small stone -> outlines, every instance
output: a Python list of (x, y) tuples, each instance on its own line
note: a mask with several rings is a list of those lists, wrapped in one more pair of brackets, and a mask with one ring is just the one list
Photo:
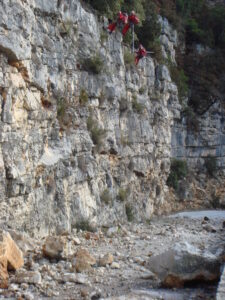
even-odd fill
[(35, 299), (33, 294), (29, 292), (27, 292), (23, 294), (23, 297), (27, 300), (34, 300)]
[(118, 227), (116, 226), (117, 227), (112, 227), (108, 229), (107, 234), (106, 232), (107, 237), (111, 238), (117, 234), (118, 232)]
[(76, 259), (75, 268), (76, 272), (81, 273), (87, 271), (89, 271), (91, 269), (91, 265), (87, 262), (81, 259)]
[(88, 277), (83, 274), (67, 273), (66, 273), (61, 276), (61, 280), (64, 282), (72, 282), (82, 284), (86, 284), (88, 283), (87, 278)]
[(148, 254), (148, 257), (151, 257), (153, 254), (154, 253), (150, 251)]
[(99, 290), (100, 291), (96, 291), (92, 292), (90, 296), (91, 300), (99, 300), (100, 299), (102, 295), (101, 296), (101, 291)]
[(216, 233), (217, 232), (216, 228), (209, 224), (205, 224), (204, 226), (203, 224), (203, 229), (207, 231), (208, 232), (212, 233)]
[(105, 267), (107, 265), (113, 264), (112, 263), (114, 259), (112, 254), (106, 254), (101, 258), (99, 260), (99, 264), (101, 267)]
[(148, 271), (144, 272), (141, 276), (141, 279), (149, 280), (153, 280), (156, 279), (156, 275), (150, 271)]
[(79, 238), (76, 237), (74, 238), (73, 239), (75, 245), (80, 245), (81, 244), (81, 240), (80, 242)]
[(45, 242), (42, 249), (43, 253), (43, 257), (44, 256), (51, 259), (61, 259), (65, 248), (66, 247), (65, 242), (66, 241), (62, 238), (61, 237), (49, 236), (45, 241)]
[(87, 289), (83, 289), (79, 292), (81, 293), (81, 297), (85, 298), (86, 300), (88, 298), (89, 294), (88, 290)]
[(120, 269), (120, 267), (119, 263), (116, 262), (112, 262), (111, 267), (113, 269)]
[(23, 283), (36, 284), (40, 284), (42, 280), (41, 274), (39, 272), (35, 271), (32, 271), (20, 270), (16, 272), (16, 275), (14, 281), (17, 283)]
[(16, 284), (10, 284), (9, 288), (7, 289), (10, 291), (17, 291), (19, 288), (20, 287)]
[(222, 229), (223, 228), (225, 228), (225, 221), (223, 221)]
[(84, 235), (84, 236), (86, 240), (90, 240), (91, 238), (91, 233), (90, 232), (86, 232)]
[(25, 290), (29, 288), (29, 285), (27, 283), (23, 283), (19, 286), (24, 290)]

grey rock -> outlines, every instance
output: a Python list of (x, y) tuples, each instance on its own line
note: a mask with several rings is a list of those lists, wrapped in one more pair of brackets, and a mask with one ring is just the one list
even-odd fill
[(37, 271), (32, 271), (22, 270), (22, 269), (18, 271), (17, 270), (14, 281), (17, 283), (21, 283), (36, 284), (41, 284), (42, 280), (41, 274)]
[(178, 243), (172, 248), (161, 254), (151, 257), (148, 264), (149, 269), (158, 276), (161, 281), (165, 286), (172, 287), (177, 287), (182, 286), (186, 282), (197, 280), (200, 278), (205, 281), (214, 281), (220, 277), (220, 263), (218, 257), (208, 251), (203, 251), (196, 247), (186, 242), (184, 243)]

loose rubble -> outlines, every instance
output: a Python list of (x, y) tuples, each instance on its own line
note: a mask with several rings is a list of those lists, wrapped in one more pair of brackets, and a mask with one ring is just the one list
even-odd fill
[[(124, 225), (119, 224), (107, 230), (99, 228), (95, 234), (85, 231), (74, 231), (70, 234), (54, 237), (50, 236), (42, 240), (26, 237), (24, 243), (34, 244), (34, 248), (24, 246), (24, 265), (18, 260), (13, 261), (14, 252), (11, 252), (11, 262), (14, 267), (21, 267), (8, 274), (6, 268), (7, 264), (2, 259), (0, 264), (1, 284), (0, 295), (1, 299), (7, 298), (26, 299), (55, 299), (59, 300), (74, 299), (83, 299), (87, 300), (100, 299), (119, 299), (123, 300), (138, 299), (180, 299), (181, 295), (187, 295), (187, 299), (197, 299), (198, 294), (205, 300), (215, 296), (217, 286), (209, 284), (208, 290), (194, 289), (163, 290), (162, 286), (177, 287), (182, 287), (186, 281), (194, 282), (198, 279), (209, 281), (219, 278), (219, 268), (225, 253), (224, 249), (225, 239), (223, 224), (223, 220), (204, 220), (217, 231), (206, 231), (202, 223), (203, 219), (169, 218), (165, 217), (160, 220), (154, 220), (149, 224), (136, 224), (128, 223)], [(4, 234), (12, 244), (12, 241), (7, 233)], [(20, 253), (13, 243), (16, 253)]]

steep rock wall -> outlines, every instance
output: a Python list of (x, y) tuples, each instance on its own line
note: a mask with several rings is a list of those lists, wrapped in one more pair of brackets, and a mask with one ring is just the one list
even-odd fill
[[(179, 105), (176, 86), (172, 83), (167, 67), (158, 64), (149, 57), (141, 62), (138, 68), (124, 66), (124, 50), (120, 33), (113, 34), (105, 38), (103, 29), (105, 21), (99, 22), (93, 13), (83, 8), (78, 0), (65, 1), (17, 0), (0, 0), (0, 13), (2, 17), (0, 24), (0, 86), (1, 116), (0, 139), (0, 218), (3, 226), (9, 226), (41, 235), (69, 231), (78, 222), (87, 218), (91, 223), (108, 225), (113, 222), (126, 220), (129, 213), (138, 220), (149, 218), (155, 212), (160, 212), (168, 191), (165, 183), (169, 171), (171, 147), (171, 127), (174, 119), (179, 117)], [(104, 63), (104, 70), (98, 76), (83, 70), (84, 59), (95, 54), (99, 54)], [(91, 129), (86, 127), (88, 120), (92, 122), (92, 127), (104, 129), (104, 136), (98, 148), (92, 141)], [(80, 98), (82, 89), (88, 96), (88, 102), (81, 105)], [(123, 190), (123, 199), (117, 195)]]
[[(196, 117), (196, 119), (191, 121), (185, 116), (178, 121), (175, 122), (173, 127), (172, 134), (172, 157), (174, 157), (187, 160), (190, 167), (205, 172), (205, 164), (206, 160), (210, 157), (214, 157), (217, 161), (217, 166), (224, 174), (225, 170), (225, 112), (223, 107), (220, 102), (215, 102), (210, 108), (210, 109), (201, 116)], [(197, 126), (193, 126), (194, 121)]]

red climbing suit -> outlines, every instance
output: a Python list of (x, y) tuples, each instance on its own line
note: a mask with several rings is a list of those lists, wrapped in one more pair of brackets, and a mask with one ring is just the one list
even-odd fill
[(122, 33), (125, 36), (127, 32), (132, 25), (137, 25), (139, 22), (139, 20), (134, 11), (132, 11), (130, 16), (128, 18), (128, 22), (124, 27)]
[(135, 63), (136, 65), (138, 64), (140, 59), (146, 56), (147, 56), (147, 52), (145, 48), (140, 44), (139, 47), (138, 51), (136, 51)]
[(117, 25), (122, 25), (120, 24), (124, 25), (127, 24), (128, 20), (128, 17), (126, 13), (122, 13), (121, 10), (118, 14), (117, 21), (113, 23), (109, 24), (108, 29), (110, 32), (111, 34), (114, 30), (115, 31)]

